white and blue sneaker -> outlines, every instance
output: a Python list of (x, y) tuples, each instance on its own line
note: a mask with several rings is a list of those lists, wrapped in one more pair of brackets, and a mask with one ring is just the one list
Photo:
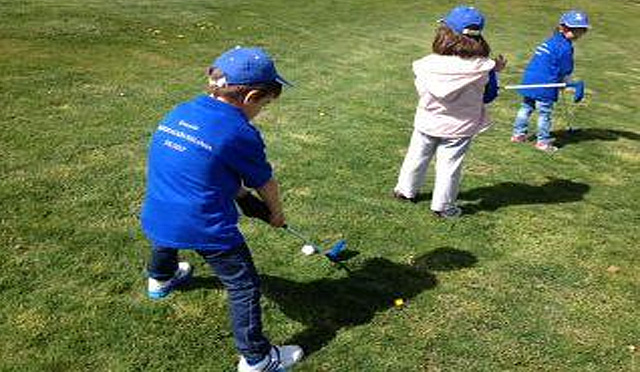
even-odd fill
[(238, 372), (286, 372), (288, 368), (292, 366), (296, 363), (301, 360), (304, 354), (302, 348), (296, 345), (286, 345), (282, 346), (273, 346), (268, 354), (259, 362), (253, 365), (249, 365), (245, 358), (241, 356), (238, 366)]
[(152, 299), (160, 299), (166, 296), (177, 287), (187, 282), (191, 279), (193, 272), (192, 266), (187, 262), (178, 262), (178, 268), (172, 278), (165, 281), (160, 281), (152, 278), (148, 278), (148, 297)]

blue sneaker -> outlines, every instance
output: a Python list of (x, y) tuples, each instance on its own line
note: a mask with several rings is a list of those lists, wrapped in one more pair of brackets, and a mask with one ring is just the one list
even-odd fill
[(160, 281), (152, 278), (148, 278), (148, 297), (152, 299), (160, 299), (166, 296), (177, 287), (186, 283), (191, 279), (193, 272), (192, 266), (187, 262), (179, 262), (178, 267), (174, 275), (171, 279), (164, 281)]

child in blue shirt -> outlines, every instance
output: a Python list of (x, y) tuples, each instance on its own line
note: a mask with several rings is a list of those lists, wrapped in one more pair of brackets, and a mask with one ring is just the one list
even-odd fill
[[(297, 362), (304, 354), (298, 345), (272, 346), (262, 331), (260, 297), (260, 281), (249, 250), (239, 229), (236, 201), (246, 215), (263, 218), (274, 227), (285, 226), (278, 184), (266, 156), (265, 147), (260, 131), (250, 122), (264, 107), (280, 95), (283, 84), (288, 84), (277, 72), (270, 56), (261, 49), (237, 47), (221, 55), (208, 70), (209, 93), (178, 105), (161, 120), (151, 140), (148, 159), (147, 191), (142, 209), (141, 220), (143, 231), (152, 243), (151, 258), (148, 268), (148, 296), (153, 299), (162, 298), (191, 278), (193, 269), (188, 262), (179, 262), (178, 253), (179, 249), (192, 249), (205, 259), (227, 290), (236, 347), (241, 355), (237, 370), (244, 372), (281, 370)], [(261, 198), (252, 195), (246, 188), (255, 189)]]
[[(568, 82), (574, 69), (573, 48), (573, 43), (585, 34), (590, 27), (587, 14), (579, 10), (571, 10), (561, 16), (557, 29), (553, 36), (538, 46), (524, 73), (522, 84), (530, 85), (534, 84), (557, 83)], [(539, 114), (537, 139), (535, 147), (540, 150), (547, 152), (553, 152), (558, 149), (552, 143), (553, 139), (551, 135), (553, 106), (558, 99), (558, 88), (527, 88), (518, 91), (523, 97), (523, 101), (515, 119), (511, 142), (518, 143), (526, 142), (528, 129), (528, 121), (533, 112), (537, 109)]]

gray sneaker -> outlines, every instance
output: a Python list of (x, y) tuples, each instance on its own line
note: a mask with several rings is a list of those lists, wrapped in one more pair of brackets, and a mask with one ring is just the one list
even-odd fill
[(296, 345), (284, 345), (282, 346), (273, 346), (268, 354), (259, 362), (253, 365), (249, 365), (245, 358), (241, 357), (237, 368), (238, 372), (286, 372), (289, 368), (302, 359), (304, 353), (303, 352), (302, 348)]
[(406, 196), (400, 192), (395, 190), (392, 192), (392, 196), (396, 199), (400, 201), (405, 202), (417, 203), (418, 201), (417, 197), (410, 197)]
[(460, 217), (462, 213), (462, 209), (456, 206), (452, 206), (442, 211), (433, 211), (434, 215), (439, 218), (448, 219), (452, 219)]

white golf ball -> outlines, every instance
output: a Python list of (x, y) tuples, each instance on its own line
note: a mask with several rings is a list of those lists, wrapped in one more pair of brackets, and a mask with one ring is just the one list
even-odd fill
[(315, 253), (315, 248), (311, 245), (307, 245), (309, 244), (302, 246), (301, 252), (307, 256), (312, 255)]

